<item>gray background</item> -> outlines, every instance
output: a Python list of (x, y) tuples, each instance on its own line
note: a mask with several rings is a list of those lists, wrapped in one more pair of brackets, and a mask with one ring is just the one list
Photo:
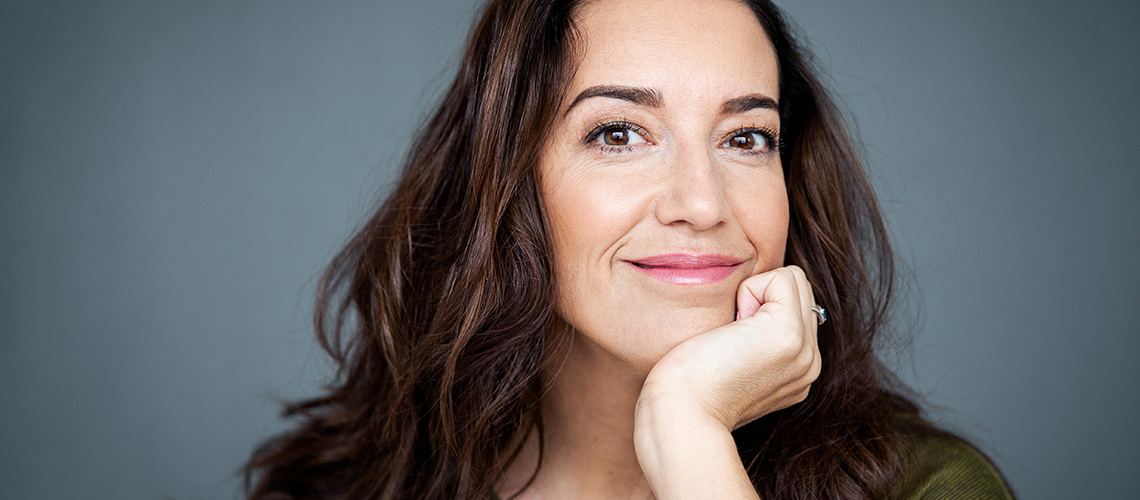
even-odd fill
[[(0, 499), (76, 498), (229, 498), (239, 487), (234, 473), (256, 442), (281, 429), (275, 399), (313, 394), (328, 367), (313, 345), (308, 322), (314, 277), (388, 184), (413, 130), (445, 83), (474, 11), (473, 0), (418, 2), (73, 2), (0, 1)], [(901, 370), (937, 407), (941, 420), (973, 437), (996, 459), (1023, 498), (1136, 498), (1134, 477), (1140, 466), (1138, 333), (1140, 177), (1137, 156), (1140, 4), (1129, 1), (802, 1), (788, 2), (861, 133), (902, 256), (910, 263), (921, 299), (921, 325)]]

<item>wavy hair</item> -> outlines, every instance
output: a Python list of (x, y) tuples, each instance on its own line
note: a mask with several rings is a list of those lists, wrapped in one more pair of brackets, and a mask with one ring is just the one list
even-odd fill
[[(298, 427), (259, 446), (245, 468), (247, 496), (257, 499), (488, 499), (530, 430), (541, 429), (542, 370), (554, 317), (554, 279), (550, 240), (537, 178), (539, 151), (569, 84), (577, 54), (573, 0), (491, 0), (470, 35), (456, 78), (414, 141), (396, 188), (327, 268), (318, 288), (315, 322), (319, 342), (339, 367), (324, 396), (288, 405), (284, 414), (299, 420)], [(828, 305), (830, 319), (818, 338), (823, 370), (805, 402), (763, 417), (734, 431), (740, 456), (762, 498), (886, 498), (902, 464), (900, 442), (906, 434), (937, 432), (919, 418), (916, 406), (890, 389), (897, 384), (875, 355), (876, 335), (884, 330), (895, 281), (894, 260), (878, 205), (843, 119), (778, 9), (767, 0), (747, 0), (774, 47), (779, 66), (781, 135), (788, 147), (781, 156), (791, 209), (786, 261), (804, 268), (820, 303)]]

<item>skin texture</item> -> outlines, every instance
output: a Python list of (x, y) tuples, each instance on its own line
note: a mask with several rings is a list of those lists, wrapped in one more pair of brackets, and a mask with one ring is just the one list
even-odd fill
[[(788, 222), (788, 204), (776, 140), (780, 124), (774, 105), (779, 93), (775, 53), (757, 20), (745, 5), (728, 0), (609, 0), (585, 4), (576, 14), (584, 51), (566, 101), (541, 158), (541, 186), (552, 233), (558, 290), (559, 335), (571, 339), (558, 354), (564, 358), (547, 376), (553, 386), (543, 405), (547, 442), (538, 476), (520, 498), (756, 498), (735, 449), (730, 430), (760, 416), (802, 401), (820, 369), (811, 289), (801, 269), (783, 266)], [(723, 279), (709, 278), (702, 283), (673, 283), (637, 265), (654, 256), (675, 255), (718, 255), (734, 263)], [(504, 497), (515, 493), (527, 482), (539, 457), (533, 436), (497, 489)]]
[[(643, 9), (626, 2), (596, 2), (583, 9), (579, 18), (584, 28), (586, 51), (568, 95), (572, 97), (593, 86), (610, 85), (652, 89), (660, 93), (660, 107), (640, 105), (616, 98), (596, 97), (580, 100), (558, 124), (542, 163), (543, 191), (554, 240), (560, 316), (601, 349), (646, 373), (670, 349), (681, 341), (734, 320), (733, 295), (743, 279), (782, 265), (787, 232), (788, 206), (778, 153), (757, 143), (752, 151), (727, 145), (736, 136), (757, 139), (737, 131), (746, 128), (780, 129), (777, 110), (757, 108), (741, 113), (722, 113), (721, 104), (736, 97), (756, 95), (777, 99), (778, 83), (774, 53), (758, 23), (743, 5), (735, 9), (736, 29), (710, 36), (706, 28), (717, 26), (716, 12), (692, 6), (693, 23), (678, 24), (667, 6)], [(665, 283), (633, 268), (628, 262), (658, 254), (720, 254), (744, 261), (727, 279), (715, 284), (679, 286)], [(623, 121), (635, 126), (624, 148), (607, 147), (602, 137), (583, 145), (584, 139), (600, 123)]]

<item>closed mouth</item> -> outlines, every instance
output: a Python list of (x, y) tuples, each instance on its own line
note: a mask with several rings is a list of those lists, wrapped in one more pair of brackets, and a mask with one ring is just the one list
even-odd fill
[(695, 255), (691, 254), (664, 254), (633, 260), (626, 261), (633, 267), (650, 276), (671, 284), (688, 285), (706, 284), (715, 283), (723, 280), (733, 273), (745, 261), (733, 257), (714, 254)]

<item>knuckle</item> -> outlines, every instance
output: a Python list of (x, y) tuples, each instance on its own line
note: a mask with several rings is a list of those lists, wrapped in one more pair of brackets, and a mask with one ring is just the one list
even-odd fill
[(804, 343), (803, 336), (791, 332), (781, 335), (776, 335), (771, 344), (771, 348), (782, 358), (791, 361), (795, 360), (802, 355)]
[(787, 267), (792, 273), (793, 277), (806, 279), (806, 275), (802, 268), (796, 265), (791, 265)]
[(795, 278), (795, 274), (793, 270), (789, 267), (784, 267), (776, 270), (776, 276), (780, 279), (786, 280), (790, 280), (794, 282)]
[[(782, 273), (784, 278), (793, 281), (791, 282), (796, 282), (796, 272), (800, 268), (793, 267), (791, 268), (784, 268)], [(799, 271), (802, 272), (804, 271)]]
[(749, 277), (743, 280), (738, 287), (738, 293), (748, 293), (747, 290), (764, 282), (765, 278), (764, 274), (768, 273), (761, 273)]
[(809, 381), (813, 383), (818, 380), (820, 375), (822, 371), (822, 363), (819, 356), (814, 356), (813, 360), (808, 373)]
[(800, 355), (796, 361), (800, 372), (803, 378), (809, 382), (814, 381), (816, 377), (815, 373), (817, 365), (818, 365), (817, 358), (810, 350), (804, 350)]
[(809, 385), (805, 388), (795, 396), (795, 403), (801, 403), (806, 400), (810, 392), (811, 385)]

